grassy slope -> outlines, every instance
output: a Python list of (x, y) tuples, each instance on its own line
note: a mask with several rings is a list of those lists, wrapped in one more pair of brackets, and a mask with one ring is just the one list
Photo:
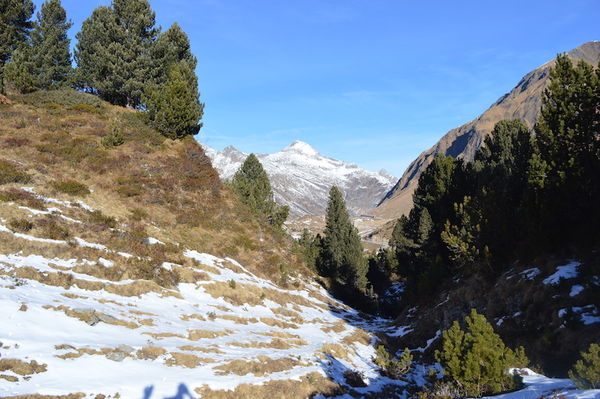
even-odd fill
[[(298, 270), (304, 271), (298, 257), (290, 251), (291, 243), (286, 237), (257, 222), (246, 207), (237, 202), (230, 190), (223, 186), (200, 146), (191, 138), (181, 141), (167, 140), (143, 123), (137, 112), (109, 105), (92, 96), (70, 91), (39, 93), (13, 98), (14, 105), (2, 105), (0, 109), (0, 159), (14, 163), (19, 170), (28, 172), (32, 178), (28, 184), (38, 192), (66, 199), (82, 199), (107, 216), (115, 218), (120, 227), (132, 234), (123, 234), (103, 228), (102, 224), (91, 222), (82, 229), (87, 235), (116, 249), (126, 249), (136, 255), (145, 256), (150, 255), (158, 261), (179, 256), (176, 250), (148, 254), (149, 247), (139, 243), (142, 236), (149, 235), (167, 243), (175, 242), (220, 256), (233, 256), (259, 275), (284, 283), (286, 274)], [(92, 193), (85, 196), (71, 196), (58, 192), (52, 184), (63, 180), (75, 180), (88, 186)], [(125, 137), (125, 144), (109, 150), (103, 148), (99, 142), (115, 124)]]

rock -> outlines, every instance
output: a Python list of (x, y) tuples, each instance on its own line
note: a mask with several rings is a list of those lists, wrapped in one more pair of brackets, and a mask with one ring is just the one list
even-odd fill
[(116, 350), (115, 351), (108, 353), (106, 356), (107, 359), (117, 362), (120, 362), (124, 360), (127, 355), (126, 353)]
[(118, 351), (123, 352), (129, 354), (133, 352), (134, 352), (134, 348), (130, 347), (132, 346), (124, 345), (120, 345), (115, 349)]

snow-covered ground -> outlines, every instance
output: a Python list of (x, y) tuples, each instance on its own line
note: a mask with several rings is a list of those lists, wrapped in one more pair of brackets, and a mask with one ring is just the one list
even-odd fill
[(568, 379), (552, 379), (536, 373), (528, 369), (521, 370), (527, 374), (523, 375), (523, 380), (526, 387), (522, 390), (506, 394), (494, 396), (488, 398), (501, 399), (592, 399), (600, 398), (600, 390), (578, 390), (572, 382)]
[[(383, 385), (404, 384), (381, 376), (372, 361), (374, 339), (370, 332), (388, 330), (391, 324), (385, 319), (365, 319), (352, 309), (335, 300), (316, 283), (303, 282), (299, 289), (286, 290), (254, 275), (233, 259), (224, 259), (190, 249), (182, 253), (194, 266), (164, 263), (163, 268), (197, 273), (198, 281), (181, 283), (174, 289), (166, 289), (150, 281), (125, 279), (118, 281), (103, 278), (100, 271), (132, 256), (113, 251), (105, 245), (75, 237), (71, 242), (37, 239), (49, 247), (75, 245), (86, 249), (87, 258), (59, 258), (37, 253), (0, 253), (0, 371), (0, 397), (31, 394), (60, 395), (81, 392), (92, 397), (97, 394), (120, 394), (121, 398), (160, 398), (174, 395), (182, 385), (194, 396), (195, 389), (207, 386), (212, 390), (232, 390), (243, 384), (261, 384), (276, 380), (297, 380), (314, 372), (347, 386), (343, 373), (349, 370), (361, 373), (369, 385), (363, 392), (379, 390)], [(16, 233), (2, 224), (0, 239), (26, 242), (38, 237)], [(69, 208), (71, 203), (46, 198), (46, 202)], [(157, 239), (148, 245), (161, 245)]]

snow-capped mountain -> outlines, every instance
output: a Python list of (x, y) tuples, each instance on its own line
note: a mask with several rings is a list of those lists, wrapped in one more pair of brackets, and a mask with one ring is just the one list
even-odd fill
[[(288, 205), (292, 216), (317, 215), (325, 213), (329, 189), (334, 185), (338, 186), (344, 193), (348, 208), (355, 214), (359, 214), (362, 210), (374, 207), (382, 196), (393, 187), (398, 179), (385, 171), (369, 172), (354, 164), (332, 159), (321, 154), (309, 144), (300, 141), (296, 141), (280, 151), (272, 154), (256, 154), (269, 176), (276, 202), (283, 205)], [(212, 161), (214, 167), (225, 181), (231, 179), (248, 155), (231, 146), (226, 147), (221, 153), (203, 144), (206, 154)]]

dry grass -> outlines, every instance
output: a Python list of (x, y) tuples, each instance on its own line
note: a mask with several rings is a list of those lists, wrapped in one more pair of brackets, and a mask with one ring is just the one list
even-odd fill
[(252, 341), (240, 343), (241, 342), (234, 342), (228, 343), (228, 345), (245, 348), (262, 348), (285, 349), (289, 349), (309, 345), (308, 342), (301, 339), (286, 339), (274, 338), (270, 341), (266, 342)]
[(226, 320), (234, 321), (236, 324), (240, 324), (247, 325), (250, 323), (254, 324), (259, 322), (259, 320), (255, 318), (245, 318), (237, 316), (231, 315), (220, 315), (216, 317)]
[(258, 385), (246, 384), (242, 384), (236, 387), (234, 391), (224, 390), (212, 390), (206, 385), (201, 388), (198, 388), (194, 391), (204, 399), (285, 399), (308, 398), (314, 397), (318, 394), (322, 394), (328, 397), (341, 395), (346, 392), (343, 388), (318, 373), (314, 372), (304, 376), (297, 380), (268, 381)]
[(154, 346), (145, 346), (137, 351), (136, 354), (137, 358), (147, 360), (154, 360), (161, 356), (163, 356), (166, 352), (167, 351), (163, 348)]
[[(350, 353), (347, 348), (339, 344), (333, 343), (325, 343), (321, 348), (319, 352), (323, 354), (329, 355), (335, 358), (339, 358), (343, 359), (350, 360)], [(326, 358), (324, 355), (323, 357), (325, 360)]]
[(325, 326), (321, 327), (321, 330), (326, 333), (332, 332), (339, 333), (340, 333), (346, 330), (347, 326), (346, 322), (342, 320), (340, 320), (334, 324), (327, 326)]
[(33, 360), (29, 362), (25, 362), (19, 359), (7, 358), (2, 358), (0, 361), (0, 372), (9, 370), (19, 375), (24, 376), (31, 375), (44, 372), (48, 369), (46, 364), (40, 364)]
[(198, 352), (207, 353), (212, 353), (222, 354), (226, 353), (224, 352), (217, 347), (215, 346), (203, 347), (188, 345), (184, 345), (186, 346), (182, 346), (178, 347), (178, 349), (186, 351)]
[(272, 359), (266, 356), (258, 356), (256, 361), (247, 361), (237, 359), (225, 364), (214, 367), (217, 375), (226, 375), (233, 374), (241, 376), (249, 374), (252, 374), (256, 376), (264, 376), (268, 374), (289, 370), (296, 366), (305, 365), (297, 359), (289, 358)]
[(171, 357), (166, 360), (166, 364), (169, 366), (179, 366), (189, 368), (194, 368), (201, 364), (213, 363), (215, 360), (208, 358), (202, 358), (192, 354), (183, 353), (179, 352), (170, 352)]
[(278, 320), (273, 318), (268, 317), (259, 318), (261, 322), (268, 325), (272, 327), (277, 327), (285, 329), (297, 329), (300, 327), (296, 324), (290, 323)]
[(202, 339), (211, 339), (224, 336), (230, 335), (234, 332), (230, 330), (219, 331), (201, 330), (188, 330), (188, 339), (194, 341)]
[(344, 337), (341, 342), (346, 345), (351, 345), (358, 342), (364, 345), (368, 345), (371, 343), (372, 339), (371, 335), (365, 331), (357, 328), (353, 333)]

